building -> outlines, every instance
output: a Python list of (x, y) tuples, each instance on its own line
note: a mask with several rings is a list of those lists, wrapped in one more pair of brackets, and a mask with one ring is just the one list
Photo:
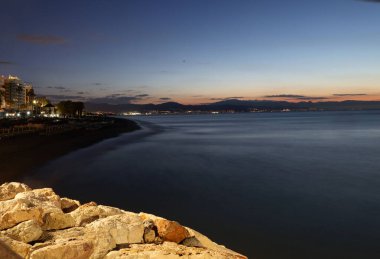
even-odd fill
[(3, 78), (4, 83), (3, 84), (4, 92), (3, 94), (5, 103), (4, 107), (7, 109), (18, 110), (25, 110), (32, 109), (32, 106), (34, 98), (34, 93), (32, 85), (22, 83), (22, 80), (17, 77), (11, 76), (7, 76), (9, 77)]
[(6, 107), (5, 98), (5, 91), (4, 86), (5, 82), (5, 78), (4, 76), (0, 76), (0, 110), (4, 109)]

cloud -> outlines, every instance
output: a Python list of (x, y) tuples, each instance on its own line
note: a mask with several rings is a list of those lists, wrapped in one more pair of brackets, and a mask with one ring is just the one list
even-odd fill
[(135, 101), (139, 100), (140, 99), (134, 96), (119, 96), (111, 95), (109, 96), (94, 98), (92, 98), (87, 101), (97, 103), (118, 104), (129, 104)]
[(104, 84), (97, 82), (95, 83), (93, 83), (93, 85), (100, 86)]
[(333, 96), (342, 97), (347, 97), (352, 96), (350, 97), (355, 96), (365, 96), (368, 94), (333, 94)]
[(306, 100), (310, 100), (308, 101), (315, 100), (322, 100), (329, 99), (328, 97), (324, 97), (306, 96), (302, 95), (286, 94), (281, 94), (279, 95), (268, 95), (263, 97), (268, 98), (276, 98), (289, 99)]
[(300, 95), (285, 94), (282, 94), (278, 95), (271, 95), (263, 96), (266, 98), (303, 98), (306, 96)]
[(65, 38), (57, 36), (49, 35), (39, 35), (25, 34), (21, 34), (17, 36), (17, 39), (24, 42), (35, 44), (47, 45), (56, 44), (64, 44), (68, 41)]
[(149, 95), (147, 94), (138, 94), (140, 95), (136, 95), (135, 97), (140, 98), (149, 97)]
[(380, 3), (380, 0), (360, 0), (358, 1), (365, 2), (369, 2), (376, 3)]
[(9, 66), (10, 65), (14, 65), (14, 63), (10, 61), (2, 60), (0, 60), (0, 65)]
[(49, 86), (46, 88), (53, 89), (62, 90), (66, 90), (66, 87), (60, 86)]
[(86, 99), (85, 97), (78, 95), (44, 95), (46, 98), (53, 102), (57, 102), (65, 100), (81, 101), (85, 101)]
[(222, 101), (236, 99), (241, 99), (245, 97), (227, 97), (225, 98), (210, 98), (210, 100), (217, 101)]
[(132, 96), (126, 95), (122, 93), (114, 93), (116, 94), (111, 94), (103, 97), (91, 98), (87, 100), (90, 102), (99, 103), (118, 104), (129, 104), (143, 99), (150, 96), (151, 95), (145, 94), (140, 94)]
[(305, 97), (300, 97), (295, 99), (302, 100), (325, 100), (330, 98), (326, 97), (313, 97), (303, 96)]
[(172, 99), (168, 97), (161, 97), (163, 98), (158, 98), (163, 101), (168, 101)]

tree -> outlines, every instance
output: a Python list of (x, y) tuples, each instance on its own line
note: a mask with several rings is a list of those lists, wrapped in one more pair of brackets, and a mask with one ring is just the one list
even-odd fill
[(82, 102), (73, 102), (69, 100), (67, 101), (62, 101), (57, 104), (57, 108), (59, 113), (65, 117), (81, 117), (83, 113), (84, 107), (84, 103)]

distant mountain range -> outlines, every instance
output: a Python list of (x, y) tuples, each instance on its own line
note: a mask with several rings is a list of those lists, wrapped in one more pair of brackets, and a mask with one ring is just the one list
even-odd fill
[(161, 112), (165, 111), (174, 112), (199, 111), (209, 112), (212, 111), (227, 111), (244, 112), (256, 110), (265, 111), (272, 111), (288, 109), (293, 110), (343, 110), (371, 110), (380, 109), (380, 101), (353, 101), (329, 102), (296, 102), (261, 100), (246, 100), (231, 99), (208, 104), (192, 105), (185, 105), (175, 102), (168, 102), (160, 104), (119, 104), (97, 103), (87, 102), (85, 105), (87, 111), (93, 112), (97, 111), (118, 113), (135, 111), (142, 112), (156, 111)]

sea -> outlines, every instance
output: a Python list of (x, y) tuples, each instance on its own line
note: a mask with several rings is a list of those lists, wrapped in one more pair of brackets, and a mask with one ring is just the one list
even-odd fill
[(142, 130), (122, 135), (79, 150), (46, 164), (25, 181), (34, 186), (51, 186), (57, 193), (83, 201), (93, 201), (131, 211), (152, 213), (179, 222), (208, 236), (216, 242), (255, 259), (337, 259), (380, 259), (380, 111), (346, 111), (342, 112), (296, 112), (149, 116), (135, 116), (127, 118), (136, 121), (142, 126)]

